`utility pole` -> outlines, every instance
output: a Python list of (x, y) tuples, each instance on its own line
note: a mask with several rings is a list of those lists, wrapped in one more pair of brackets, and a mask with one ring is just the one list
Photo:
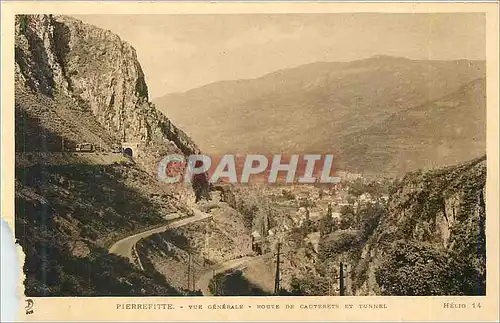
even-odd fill
[(352, 281), (350, 276), (351, 270), (351, 265), (349, 264), (347, 264), (345, 268), (344, 274), (345, 278), (345, 294), (347, 295), (351, 295), (352, 291)]
[(189, 251), (188, 252), (188, 265), (187, 282), (187, 290), (190, 291), (190, 284), (191, 268), (191, 255)]
[(279, 295), (280, 289), (280, 254), (281, 242), (278, 242), (277, 245), (276, 264), (275, 283), (274, 293), (275, 295)]
[(209, 259), (210, 253), (209, 236), (208, 229), (208, 225), (207, 223), (205, 230), (205, 247), (204, 266), (205, 266), (208, 259)]
[(340, 283), (339, 281), (340, 289), (340, 296), (345, 296), (344, 276), (344, 271), (343, 264), (344, 263), (340, 262)]
[(216, 279), (215, 278), (216, 274), (215, 273), (215, 269), (213, 269), (212, 276), (212, 280), (214, 284), (214, 289), (213, 296), (217, 296), (218, 294), (218, 283)]
[(192, 282), (193, 292), (197, 291), (196, 290), (196, 285), (195, 287), (196, 282), (195, 281), (195, 272), (196, 271), (192, 270)]
[(63, 153), (64, 151), (64, 137), (61, 137), (61, 149)]

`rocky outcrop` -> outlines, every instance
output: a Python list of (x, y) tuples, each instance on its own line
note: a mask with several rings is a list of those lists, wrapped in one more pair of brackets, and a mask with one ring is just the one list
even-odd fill
[[(382, 217), (376, 231), (364, 247), (358, 264), (364, 262), (367, 268), (361, 273), (365, 278), (357, 293), (362, 294), (369, 294), (406, 295), (420, 293), (426, 295), (481, 295), (485, 293), (486, 277), (485, 195), (486, 173), (486, 158), (484, 157), (460, 165), (426, 172), (409, 173), (401, 182), (391, 197), (387, 214)], [(408, 270), (414, 271), (413, 279), (403, 279), (403, 273)], [(388, 276), (399, 283), (395, 283), (383, 276)]]
[(21, 15), (16, 18), (15, 41), (15, 71), (16, 81), (20, 81), (34, 90), (42, 93), (46, 95), (53, 95), (56, 86), (63, 91), (67, 91), (67, 84), (64, 77), (63, 72), (53, 49), (55, 45), (53, 34), (54, 30), (51, 17), (43, 15), (31, 16), (25, 16)]
[[(25, 86), (34, 91), (50, 96), (62, 94), (72, 97), (79, 109), (90, 111), (95, 118), (117, 141), (138, 142), (146, 153), (158, 153), (164, 149), (169, 150), (176, 148), (185, 154), (197, 153), (198, 149), (186, 134), (175, 126), (148, 101), (148, 92), (146, 82), (134, 48), (109, 31), (98, 28), (69, 17), (44, 15), (19, 15), (16, 19), (15, 51), (16, 57), (16, 81), (19, 86)], [(143, 157), (152, 157), (143, 153)]]
[[(485, 208), (486, 156), (462, 164), (424, 172), (420, 171), (407, 174), (401, 181), (392, 187), (388, 204), (381, 207), (370, 207), (357, 212), (360, 220), (359, 230), (352, 233), (350, 239), (341, 231), (336, 231), (321, 239), (318, 254), (318, 264), (315, 268), (317, 276), (300, 273), (299, 287), (306, 288), (314, 286), (311, 292), (315, 295), (325, 295), (328, 291), (323, 287), (324, 276), (332, 276), (332, 271), (342, 262), (352, 269), (347, 271), (346, 295), (417, 295), (421, 296), (438, 295), (484, 295), (486, 290), (486, 244), (485, 225), (486, 215)], [(375, 228), (368, 230), (362, 228)]]
[[(70, 17), (43, 15), (17, 15), (16, 19), (15, 42), (16, 184), (16, 238), (26, 255), (24, 287), (26, 296), (101, 296), (178, 295), (179, 291), (172, 287), (163, 276), (155, 272), (143, 272), (118, 255), (109, 254), (108, 249), (114, 241), (164, 224), (168, 215), (173, 213), (190, 214), (189, 203), (194, 194), (189, 186), (166, 185), (156, 180), (154, 170), (159, 157), (168, 152), (188, 154), (199, 152), (196, 145), (149, 102), (146, 83), (134, 49), (111, 32), (87, 25)], [(113, 145), (125, 141), (135, 148), (132, 160), (114, 152)], [(73, 153), (76, 143), (91, 142), (97, 149), (88, 153)]]
[[(482, 207), (480, 202), (486, 181), (486, 158), (481, 158), (458, 166), (422, 173), (412, 173), (406, 176), (397, 191), (392, 195), (389, 207), (390, 218), (385, 219), (386, 229), (396, 224), (398, 229), (392, 228), (402, 237), (446, 245), (450, 242), (450, 231), (454, 226), (464, 222), (475, 216), (475, 209)], [(480, 212), (484, 217), (484, 209)], [(438, 231), (442, 235), (435, 235)]]

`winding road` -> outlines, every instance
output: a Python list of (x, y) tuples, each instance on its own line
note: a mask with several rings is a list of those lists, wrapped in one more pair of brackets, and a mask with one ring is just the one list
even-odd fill
[(258, 255), (260, 256), (251, 257), (249, 256), (230, 260), (219, 265), (216, 268), (206, 272), (199, 278), (196, 285), (198, 289), (200, 289), (204, 297), (205, 296), (213, 296), (209, 289), (209, 284), (214, 275), (231, 269), (239, 269), (241, 270), (252, 262), (258, 260), (262, 258), (267, 255)]
[[(132, 235), (120, 240), (115, 243), (110, 247), (109, 252), (115, 254), (128, 258), (131, 263), (134, 263), (133, 250), (137, 242), (142, 238), (146, 238), (154, 234), (163, 232), (167, 230), (176, 228), (198, 221), (211, 217), (212, 215), (208, 213), (203, 212), (197, 209), (193, 208), (194, 215), (190, 217), (180, 219), (161, 227), (149, 230)], [(141, 263), (139, 258), (138, 260), (139, 264), (142, 269)]]
[[(198, 221), (211, 217), (213, 215), (193, 208), (194, 216), (177, 220), (161, 227), (149, 230), (132, 235), (122, 239), (113, 244), (109, 249), (109, 253), (116, 254), (128, 258), (131, 263), (134, 263), (134, 250), (137, 243), (140, 239), (146, 238), (154, 234), (164, 232), (169, 229), (173, 229)], [(249, 256), (230, 260), (219, 265), (217, 267), (206, 272), (199, 278), (196, 285), (202, 292), (204, 296), (213, 296), (209, 289), (209, 284), (214, 274), (220, 273), (230, 269), (241, 269), (246, 265), (263, 257), (264, 255), (253, 257)], [(140, 258), (138, 258), (137, 260), (140, 268), (144, 270), (141, 263)]]

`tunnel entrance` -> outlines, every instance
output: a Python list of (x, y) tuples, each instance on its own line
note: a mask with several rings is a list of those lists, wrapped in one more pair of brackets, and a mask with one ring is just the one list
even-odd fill
[(123, 152), (124, 154), (125, 155), (129, 157), (133, 157), (133, 153), (132, 149), (127, 147), (128, 148), (125, 148)]
[(121, 142), (121, 149), (122, 153), (124, 156), (132, 158), (133, 157), (139, 157), (140, 153), (139, 144), (138, 142)]

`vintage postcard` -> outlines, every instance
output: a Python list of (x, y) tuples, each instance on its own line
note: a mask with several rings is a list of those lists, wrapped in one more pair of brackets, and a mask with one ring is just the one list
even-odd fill
[(2, 218), (11, 228), (18, 264), (4, 264), (19, 271), (16, 312), (20, 321), (498, 321), (498, 230), (498, 2), (428, 3), (142, 2), (2, 2)]

